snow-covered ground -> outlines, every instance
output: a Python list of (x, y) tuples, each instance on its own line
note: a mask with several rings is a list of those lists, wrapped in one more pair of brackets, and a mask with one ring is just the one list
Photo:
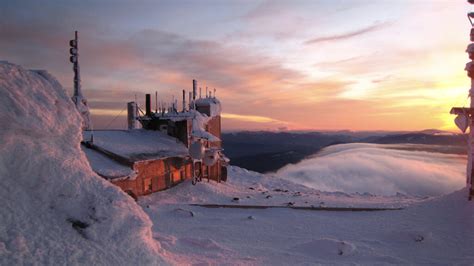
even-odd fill
[[(172, 189), (141, 198), (138, 202), (153, 221), (153, 236), (167, 252), (167, 258), (176, 264), (197, 264), (206, 265), (235, 264), (266, 265), (313, 264), (358, 264), (362, 265), (399, 264), (419, 264), (438, 265), (455, 264), (470, 265), (474, 260), (472, 249), (474, 245), (474, 204), (466, 200), (467, 191), (461, 190), (440, 198), (420, 199), (401, 195), (389, 197), (376, 196), (368, 194), (349, 194), (337, 192), (323, 192), (290, 182), (273, 176), (263, 175), (236, 167), (229, 167), (229, 182), (220, 184), (204, 181), (194, 186), (188, 181)], [(208, 208), (188, 205), (192, 203), (213, 203), (218, 204), (286, 206), (290, 201), (296, 206), (404, 207), (404, 210), (368, 212), (338, 212), (290, 209), (286, 208), (250, 209)]]

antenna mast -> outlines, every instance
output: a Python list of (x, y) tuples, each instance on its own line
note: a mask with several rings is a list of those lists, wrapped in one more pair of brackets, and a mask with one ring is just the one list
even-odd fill
[(72, 99), (77, 109), (81, 115), (83, 120), (82, 129), (87, 130), (91, 130), (91, 125), (89, 109), (87, 105), (87, 100), (83, 96), (81, 88), (80, 69), (78, 58), (79, 57), (78, 46), (78, 31), (75, 31), (75, 38), (69, 42), (70, 48), (70, 62), (73, 63), (74, 77), (74, 93)]
[[(70, 54), (71, 54), (70, 58), (70, 62), (73, 63), (74, 77), (74, 96), (77, 98), (73, 98), (73, 101), (78, 99), (79, 97), (82, 98), (81, 84), (79, 83), (81, 82), (80, 77), (80, 70), (78, 58), (79, 57), (78, 48), (78, 31), (75, 31), (75, 38), (72, 40), (70, 40)], [(75, 101), (75, 104), (78, 105), (78, 102)]]

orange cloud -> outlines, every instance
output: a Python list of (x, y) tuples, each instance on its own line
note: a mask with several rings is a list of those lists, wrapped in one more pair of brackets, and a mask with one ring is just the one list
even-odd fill
[(242, 121), (252, 122), (261, 123), (273, 123), (286, 124), (288, 123), (279, 120), (268, 117), (263, 116), (249, 115), (243, 115), (227, 113), (222, 113), (221, 117), (223, 118), (230, 119), (234, 119)]

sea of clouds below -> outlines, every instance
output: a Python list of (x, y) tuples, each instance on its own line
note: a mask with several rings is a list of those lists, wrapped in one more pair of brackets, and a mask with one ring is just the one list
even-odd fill
[(329, 146), (316, 155), (295, 164), (288, 165), (278, 171), (277, 176), (324, 191), (339, 191), (349, 193), (369, 193), (379, 195), (393, 195), (400, 193), (412, 196), (435, 196), (449, 193), (465, 186), (466, 157), (461, 155), (446, 154), (431, 152), (412, 150), (410, 144), (404, 145), (386, 145), (354, 143)]

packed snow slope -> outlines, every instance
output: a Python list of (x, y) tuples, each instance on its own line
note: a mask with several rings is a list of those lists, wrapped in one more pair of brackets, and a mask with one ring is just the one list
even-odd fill
[(363, 192), (380, 195), (394, 195), (398, 193), (415, 196), (437, 196), (450, 193), (465, 186), (466, 157), (462, 155), (440, 153), (428, 151), (439, 149), (430, 145), (402, 144), (392, 145), (354, 143), (336, 145), (327, 147), (314, 156), (295, 164), (291, 164), (279, 170), (276, 175), (282, 178), (314, 188), (326, 191), (340, 191), (348, 193)]
[(159, 246), (152, 236), (150, 219), (132, 199), (118, 189), (95, 174), (91, 169), (84, 154), (80, 150), (81, 133), (80, 129), (81, 119), (71, 100), (57, 80), (45, 71), (31, 71), (7, 62), (0, 62), (0, 185), (0, 265), (36, 264), (49, 265), (68, 265), (72, 264), (95, 265), (99, 264), (118, 265), (137, 265), (162, 263)]
[[(474, 202), (467, 202), (467, 193), (465, 189), (441, 197), (422, 200), (401, 195), (386, 197), (367, 194), (332, 192), (323, 192), (273, 176), (260, 174), (236, 167), (229, 167), (229, 178), (227, 183), (220, 183), (203, 181), (195, 186), (187, 181), (169, 190), (140, 198), (139, 202), (154, 222), (153, 234), (176, 265), (375, 265), (471, 265), (474, 260), (474, 233)], [(369, 212), (348, 212), (301, 210), (286, 208), (248, 209), (244, 205), (288, 206), (290, 202), (293, 206), (358, 207), (405, 207), (401, 210)], [(242, 209), (230, 208), (207, 208), (189, 205), (190, 203), (242, 205)]]

